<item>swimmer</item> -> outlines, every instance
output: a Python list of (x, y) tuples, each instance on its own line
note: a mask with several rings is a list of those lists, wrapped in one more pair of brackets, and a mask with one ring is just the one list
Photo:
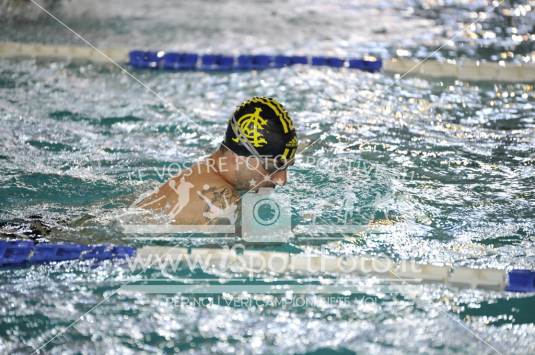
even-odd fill
[(239, 105), (229, 119), (225, 137), (219, 149), (206, 158), (199, 161), (168, 181), (152, 194), (136, 204), (139, 207), (165, 213), (173, 224), (191, 225), (210, 224), (232, 224), (236, 221), (239, 208), (240, 194), (250, 191), (256, 191), (261, 187), (273, 187), (287, 183), (287, 167), (293, 164), (298, 142), (293, 122), (282, 105), (272, 98), (262, 97), (254, 97)]

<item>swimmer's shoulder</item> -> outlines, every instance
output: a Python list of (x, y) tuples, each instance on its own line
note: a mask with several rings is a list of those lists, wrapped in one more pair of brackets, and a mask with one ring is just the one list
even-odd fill
[(205, 170), (201, 163), (196, 163), (201, 165), (199, 169), (195, 165), (172, 177), (146, 198), (137, 204), (138, 207), (160, 210), (165, 211), (168, 204), (174, 205), (179, 199), (187, 200), (187, 206), (180, 215), (186, 218), (191, 218), (195, 215), (203, 212), (209, 203), (220, 208), (224, 208), (239, 203), (240, 196), (233, 186), (213, 171)]
[(189, 199), (187, 207), (179, 214), (175, 218), (173, 223), (182, 224), (227, 224), (231, 223), (234, 216), (237, 216), (239, 205), (240, 196), (233, 186), (226, 181), (220, 176), (214, 172), (207, 172), (201, 173), (193, 172), (190, 174), (185, 174), (173, 178), (178, 183), (187, 184), (192, 187), (189, 190)]
[(211, 200), (215, 200), (216, 204), (219, 204), (219, 197), (225, 197), (228, 202), (233, 202), (239, 200), (240, 195), (239, 194), (234, 187), (220, 176), (216, 174), (203, 174), (205, 175), (192, 176), (191, 181), (195, 187), (196, 194), (200, 196), (199, 193), (204, 195)]

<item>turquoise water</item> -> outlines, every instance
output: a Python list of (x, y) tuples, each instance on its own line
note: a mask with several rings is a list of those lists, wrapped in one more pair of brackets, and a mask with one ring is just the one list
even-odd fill
[[(119, 229), (117, 220), (138, 195), (159, 185), (183, 166), (213, 151), (220, 143), (228, 115), (239, 102), (252, 95), (274, 96), (284, 104), (295, 121), (303, 148), (320, 139), (303, 152), (290, 172), (288, 185), (279, 190), (291, 197), (293, 224), (307, 224), (318, 200), (327, 202), (319, 217), (332, 224), (344, 215), (340, 203), (346, 186), (358, 195), (356, 220), (381, 227), (340, 242), (317, 245), (286, 245), (283, 250), (296, 249), (340, 255), (369, 255), (486, 268), (535, 268), (535, 97), (532, 84), (475, 83), (407, 77), (400, 81), (391, 75), (298, 66), (279, 70), (217, 74), (194, 72), (177, 73), (137, 71), (131, 73), (179, 109), (174, 110), (113, 66), (49, 61), (0, 59), (0, 232), (3, 238), (119, 243), (140, 246), (150, 244), (145, 240), (132, 240)], [(363, 278), (336, 281), (361, 287), (362, 291), (335, 303), (317, 295), (309, 305), (276, 303), (291, 296), (265, 298), (251, 307), (239, 303), (239, 296), (209, 295), (215, 300), (223, 298), (237, 302), (199, 306), (181, 303), (171, 295), (113, 293), (119, 287), (140, 277), (210, 279), (217, 283), (241, 276), (228, 273), (206, 274), (184, 270), (162, 275), (153, 270), (136, 276), (124, 263), (108, 262), (97, 264), (72, 262), (0, 271), (0, 350), (4, 353), (31, 353), (85, 313), (85, 317), (42, 349), (52, 353), (159, 353), (163, 352), (218, 353), (534, 353), (534, 296), (475, 290), (461, 290), (440, 285), (401, 285)], [(57, 1), (53, 7), (68, 23), (100, 46), (144, 46), (230, 52), (354, 53), (369, 52), (392, 56), (398, 47), (422, 57), (477, 13), (488, 11), (492, 15), (473, 31), (481, 38), (462, 37), (436, 55), (494, 59), (491, 54), (511, 51), (506, 60), (522, 61), (533, 52), (533, 40), (513, 41), (507, 49), (502, 48), (513, 27), (521, 37), (533, 29), (533, 11), (524, 16), (507, 16), (503, 9), (524, 9), (529, 3), (514, 2), (494, 11), (480, 3), (453, 2), (448, 5), (406, 2), (388, 4), (302, 2), (270, 3), (205, 2), (178, 6), (164, 1), (141, 5), (118, 4), (97, 10), (84, 3), (75, 9)], [(7, 26), (0, 39), (54, 43), (75, 42), (74, 38), (48, 18), (31, 13)], [(351, 165), (310, 164), (310, 158), (345, 159)], [(294, 283), (327, 283), (333, 280), (310, 280), (298, 275), (284, 275)], [(483, 34), (495, 28), (497, 42), (482, 38)], [(265, 14), (254, 27), (248, 19), (256, 13)]]

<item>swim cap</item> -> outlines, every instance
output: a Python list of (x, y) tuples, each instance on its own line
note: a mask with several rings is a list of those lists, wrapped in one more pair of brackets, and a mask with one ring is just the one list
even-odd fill
[(282, 105), (272, 98), (262, 97), (254, 97), (239, 105), (229, 120), (225, 138), (223, 145), (231, 150), (238, 155), (245, 156), (257, 155), (274, 158), (280, 158), (287, 161), (294, 158), (297, 148), (298, 143), (295, 129), (292, 121), (287, 112)]

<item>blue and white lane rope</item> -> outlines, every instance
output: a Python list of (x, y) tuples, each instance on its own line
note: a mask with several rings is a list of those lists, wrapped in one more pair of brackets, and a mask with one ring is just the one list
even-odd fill
[[(298, 64), (303, 64), (303, 56), (246, 56), (241, 58), (241, 64), (239, 57), (207, 54), (203, 56), (197, 55), (197, 60), (193, 61), (192, 57), (183, 56), (187, 53), (169, 53), (164, 64), (161, 59), (166, 52), (142, 51), (132, 51), (126, 48), (103, 48), (96, 50), (90, 47), (84, 47), (69, 45), (55, 45), (36, 43), (0, 42), (0, 58), (18, 58), (22, 57), (87, 61), (97, 63), (107, 63), (111, 60), (122, 64), (132, 61), (132, 65), (142, 68), (166, 68), (180, 70), (194, 66), (196, 70), (237, 70), (241, 67), (250, 69), (255, 66), (263, 69)], [(345, 67), (373, 71), (381, 69), (385, 72), (401, 74), (403, 78), (407, 74), (438, 78), (457, 78), (461, 80), (487, 81), (498, 82), (520, 82), (531, 83), (535, 81), (535, 63), (524, 63), (488, 62), (463, 58), (459, 59), (439, 60), (428, 59), (424, 61), (413, 58), (391, 58), (376, 60), (366, 57), (362, 59), (342, 59), (331, 57), (305, 57), (308, 65), (327, 65), (331, 67)]]
[(72, 260), (100, 260), (137, 258), (146, 266), (153, 262), (157, 265), (164, 258), (174, 257), (189, 264), (189, 258), (197, 261), (201, 258), (205, 258), (215, 265), (222, 260), (233, 265), (242, 265), (247, 272), (255, 271), (255, 263), (261, 258), (268, 257), (272, 259), (266, 265), (273, 269), (267, 271), (281, 273), (290, 271), (301, 272), (317, 272), (320, 265), (321, 271), (332, 274), (348, 274), (347, 265), (352, 265), (352, 273), (370, 275), (380, 277), (390, 277), (395, 276), (401, 280), (441, 283), (461, 287), (484, 288), (513, 292), (535, 292), (535, 270), (513, 270), (509, 271), (494, 269), (474, 269), (463, 267), (455, 267), (417, 264), (408, 260), (397, 264), (388, 259), (357, 256), (351, 257), (293, 254), (277, 252), (253, 251), (246, 250), (239, 254), (230, 249), (195, 249), (160, 247), (144, 247), (137, 249), (127, 246), (99, 245), (84, 245), (72, 243), (35, 243), (31, 241), (0, 241), (0, 267), (8, 267), (15, 268), (44, 263)]
[(382, 66), (382, 60), (378, 58), (372, 57), (346, 59), (334, 57), (318, 56), (311, 56), (261, 55), (240, 55), (236, 57), (218, 54), (207, 54), (201, 55), (193, 53), (133, 50), (129, 52), (129, 63), (133, 68), (146, 69), (186, 70), (221, 71), (244, 70), (261, 70), (273, 68), (280, 68), (299, 64), (303, 65), (322, 66), (337, 68), (348, 67), (346, 68), (357, 69), (369, 72), (377, 72), (381, 70)]

